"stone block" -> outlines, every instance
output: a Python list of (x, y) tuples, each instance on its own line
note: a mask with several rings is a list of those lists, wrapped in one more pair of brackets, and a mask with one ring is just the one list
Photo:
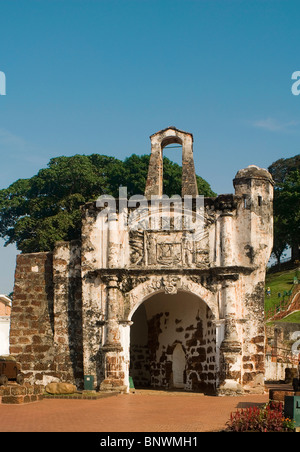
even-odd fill
[(44, 390), (50, 394), (72, 394), (78, 391), (75, 385), (68, 383), (49, 383)]
[(13, 396), (26, 395), (27, 391), (27, 388), (25, 386), (21, 386), (17, 385), (19, 386), (12, 386), (11, 389), (11, 395)]
[(3, 396), (2, 399), (2, 403), (5, 404), (20, 404), (24, 403), (24, 396), (21, 395), (17, 396), (13, 396), (9, 395), (11, 396)]

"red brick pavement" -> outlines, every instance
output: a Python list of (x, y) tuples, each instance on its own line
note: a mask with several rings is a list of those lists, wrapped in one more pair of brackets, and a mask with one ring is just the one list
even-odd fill
[(0, 404), (0, 432), (202, 432), (219, 431), (223, 429), (232, 411), (243, 407), (267, 403), (269, 394), (259, 395), (249, 395), (233, 397), (215, 397), (184, 393), (171, 393), (139, 392), (134, 394), (117, 395), (97, 400), (78, 400), (46, 399), (34, 403), (19, 405), (8, 405)]

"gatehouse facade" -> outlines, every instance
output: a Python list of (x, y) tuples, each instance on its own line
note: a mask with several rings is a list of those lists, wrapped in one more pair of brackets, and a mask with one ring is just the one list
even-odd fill
[[(59, 242), (52, 253), (20, 254), (17, 259), (10, 337), (11, 353), (20, 361), (26, 379), (30, 382), (68, 381), (82, 388), (87, 375), (93, 378), (95, 388), (104, 391), (116, 390), (128, 391), (131, 376), (136, 387), (172, 388), (215, 394), (263, 393), (264, 388), (265, 331), (264, 326), (264, 290), (265, 270), (272, 249), (273, 239), (272, 211), (273, 181), (267, 170), (252, 166), (239, 170), (233, 181), (235, 193), (203, 199), (198, 192), (194, 166), (192, 134), (170, 127), (151, 135), (151, 153), (145, 193), (128, 200), (123, 190), (117, 200), (105, 196), (82, 207), (82, 240), (74, 242)], [(182, 193), (172, 198), (163, 197), (163, 148), (173, 142), (182, 146)]]

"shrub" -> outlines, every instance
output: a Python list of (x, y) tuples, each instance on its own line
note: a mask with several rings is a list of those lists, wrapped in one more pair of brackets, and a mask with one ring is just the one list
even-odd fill
[(238, 410), (230, 415), (230, 419), (227, 423), (227, 430), (234, 432), (290, 432), (294, 431), (294, 419), (284, 418), (283, 408), (283, 404), (279, 402), (271, 401), (262, 407), (258, 407), (256, 406)]

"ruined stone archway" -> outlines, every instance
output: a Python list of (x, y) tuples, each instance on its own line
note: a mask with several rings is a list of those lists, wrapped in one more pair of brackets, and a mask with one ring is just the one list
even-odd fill
[[(80, 241), (58, 242), (53, 252), (18, 255), (10, 333), (11, 343), (10, 353), (21, 362), (26, 379), (32, 383), (37, 379), (46, 382), (52, 378), (73, 382), (83, 387), (85, 375), (93, 375), (95, 389), (125, 391), (129, 386), (129, 348), (131, 324), (134, 314), (142, 304), (154, 307), (153, 297), (157, 295), (163, 300), (151, 317), (166, 312), (173, 313), (169, 306), (162, 310), (163, 303), (185, 294), (188, 315), (201, 319), (204, 334), (200, 335), (200, 327), (192, 329), (199, 334), (196, 344), (186, 344), (187, 324), (168, 344), (159, 333), (156, 356), (167, 364), (154, 377), (165, 384), (173, 370), (172, 363), (176, 343), (181, 345), (181, 364), (186, 356), (186, 388), (196, 390), (201, 382), (200, 365), (205, 363), (208, 382), (208, 372), (214, 373), (219, 395), (264, 392), (264, 349), (265, 341), (263, 308), (265, 270), (272, 248), (273, 223), (272, 218), (273, 180), (267, 170), (252, 165), (239, 171), (233, 181), (234, 193), (205, 198), (200, 204), (193, 155), (193, 135), (172, 126), (151, 135), (151, 152), (144, 196), (127, 203), (123, 193), (112, 203), (114, 207), (108, 210), (103, 199), (85, 204), (82, 208), (82, 228)], [(170, 143), (182, 143), (182, 194), (167, 203), (163, 193), (163, 148)], [(215, 356), (210, 360), (200, 358), (209, 328), (216, 344)], [(195, 313), (190, 297), (196, 297), (201, 306), (200, 311), (207, 312), (209, 317)], [(199, 217), (199, 205), (202, 222), (189, 220)], [(32, 343), (31, 354), (27, 353), (27, 343)], [(19, 343), (20, 334), (24, 339), (24, 344)], [(33, 301), (28, 305), (29, 296)]]
[(215, 393), (217, 380), (217, 351), (216, 326), (213, 320), (213, 313), (204, 301), (194, 294), (183, 291), (173, 295), (157, 292), (142, 302), (133, 313), (130, 335), (130, 364), (129, 373), (132, 378), (136, 387), (146, 387), (170, 389), (179, 388), (190, 391), (199, 391), (207, 393)]
[(195, 276), (185, 275), (180, 272), (178, 273), (172, 273), (165, 271), (166, 272), (151, 275), (137, 282), (132, 289), (126, 294), (124, 310), (124, 319), (128, 321), (132, 321), (132, 316), (139, 306), (149, 298), (158, 293), (163, 293), (173, 295), (178, 293), (178, 291), (185, 291), (186, 293), (193, 294), (205, 301), (205, 302), (212, 312), (215, 321), (219, 319), (219, 307), (218, 300), (215, 293), (205, 288), (200, 282), (200, 278)]

